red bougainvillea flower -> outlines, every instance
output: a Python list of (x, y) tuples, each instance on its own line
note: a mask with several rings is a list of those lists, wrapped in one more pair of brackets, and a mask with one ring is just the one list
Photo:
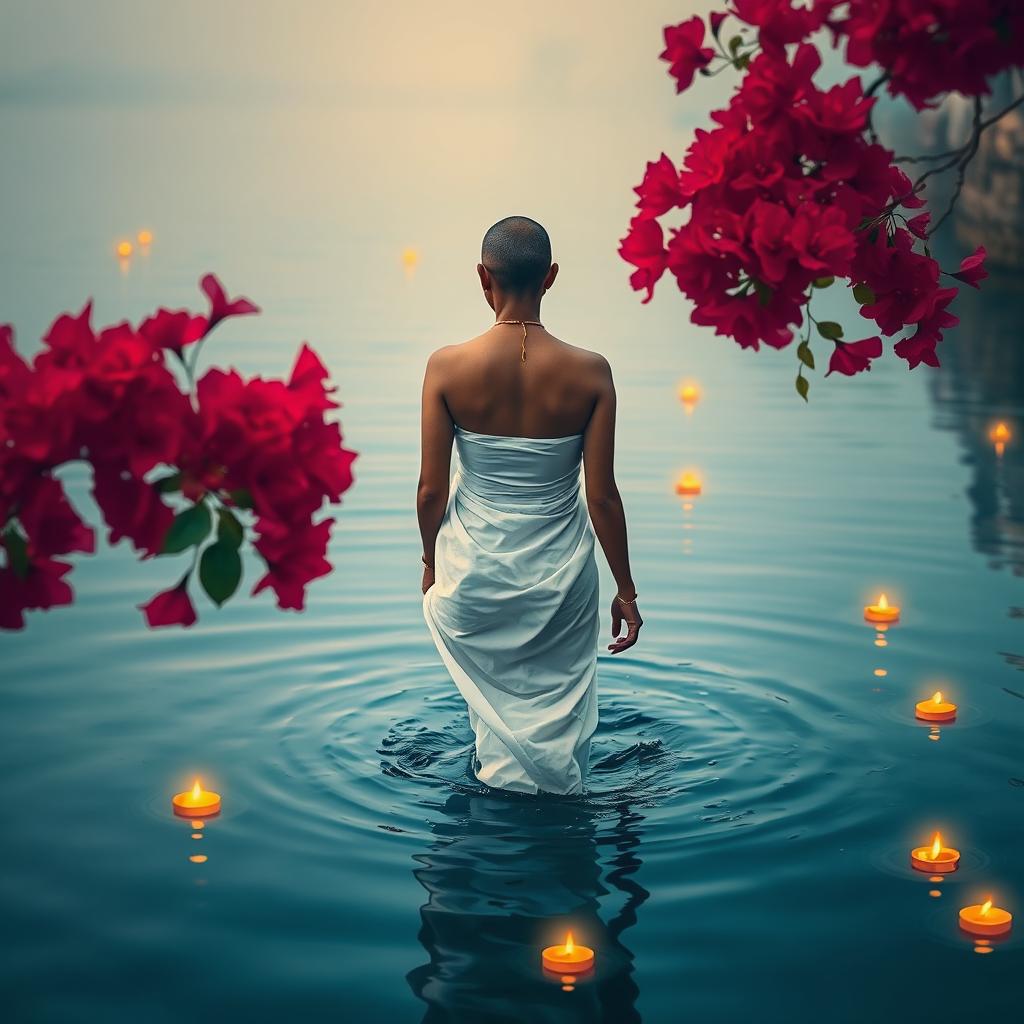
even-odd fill
[(156, 348), (168, 349), (174, 352), (180, 357), (185, 347), (202, 338), (208, 330), (208, 322), (206, 317), (195, 315), (186, 310), (170, 310), (161, 307), (156, 313), (146, 319), (139, 325), (138, 334)]
[(639, 197), (637, 204), (641, 215), (659, 216), (681, 204), (682, 197), (680, 192), (679, 173), (674, 164), (663, 152), (657, 162), (648, 162), (643, 181), (634, 190)]
[(61, 483), (53, 477), (37, 477), (25, 489), (18, 507), (18, 518), (27, 536), (27, 547), (30, 557), (64, 554), (76, 551), (91, 553), (95, 550), (94, 531), (83, 522), (68, 500)]
[(665, 48), (659, 58), (670, 63), (669, 73), (677, 80), (676, 92), (681, 92), (689, 87), (696, 72), (709, 64), (715, 51), (702, 45), (706, 29), (700, 16), (695, 16), (675, 26), (666, 26), (664, 30)]
[(276, 593), (278, 608), (300, 610), (304, 607), (305, 587), (310, 581), (331, 572), (331, 566), (325, 557), (333, 519), (327, 519), (315, 524), (307, 524), (300, 530), (270, 519), (262, 518), (256, 522), (257, 539), (254, 546), (267, 564), (267, 573), (257, 582), (252, 592), (253, 596), (270, 586)]
[(935, 350), (938, 343), (942, 338), (942, 331), (958, 324), (959, 318), (945, 309), (957, 294), (957, 288), (940, 289), (934, 295), (934, 299), (929, 310), (917, 323), (917, 328), (913, 335), (902, 339), (893, 347), (896, 355), (907, 360), (909, 368), (913, 369), (922, 362), (937, 368), (940, 364)]
[(174, 518), (173, 510), (163, 502), (157, 487), (121, 469), (120, 464), (97, 462), (94, 466), (94, 482), (92, 493), (109, 529), (108, 543), (115, 544), (124, 538), (128, 539), (136, 550), (148, 558), (159, 554), (165, 536)]
[[(692, 305), (691, 320), (748, 347), (786, 347), (804, 318), (813, 291), (847, 279), (864, 318), (874, 321), (880, 336), (899, 335), (892, 350), (912, 368), (922, 363), (937, 366), (936, 348), (944, 330), (958, 322), (947, 308), (956, 290), (941, 288), (942, 269), (923, 243), (934, 232), (923, 193), (928, 176), (946, 168), (932, 168), (914, 181), (897, 165), (902, 159), (875, 141), (870, 118), (881, 85), (920, 106), (951, 90), (977, 97), (989, 92), (988, 77), (1010, 66), (1024, 66), (1024, 5), (1010, 0), (981, 0), (969, 6), (954, 0), (733, 0), (725, 10), (710, 14), (711, 35), (718, 41), (725, 17), (737, 18), (744, 25), (718, 55), (706, 46), (704, 28), (697, 17), (666, 28), (664, 58), (679, 92), (693, 84), (695, 74), (717, 59), (741, 75), (728, 105), (711, 113), (712, 129), (698, 128), (679, 168), (663, 153), (648, 165), (636, 191), (636, 210), (618, 252), (632, 267), (629, 282), (647, 303), (667, 267)], [(825, 27), (855, 66), (880, 65), (870, 88), (857, 76), (823, 88), (816, 80), (823, 63), (812, 34)], [(834, 343), (829, 372), (850, 375), (867, 370), (880, 353), (881, 337), (843, 343), (840, 323), (817, 332)], [(985, 278), (984, 251), (979, 249), (950, 276), (975, 288)], [(662, 225), (658, 219), (676, 209), (686, 213), (681, 227)], [(806, 398), (808, 382), (801, 371), (796, 389)]]
[(988, 273), (984, 266), (986, 251), (983, 246), (978, 246), (973, 254), (962, 260), (958, 271), (950, 275), (976, 289), (980, 289), (978, 282), (988, 277)]
[(779, 48), (787, 44), (799, 42), (823, 26), (826, 15), (835, 4), (835, 0), (812, 0), (808, 4), (795, 8), (789, 0), (733, 0), (733, 8), (737, 16), (746, 23), (759, 27), (759, 38), (762, 45)]
[(835, 372), (850, 376), (862, 371), (871, 369), (871, 360), (882, 355), (883, 348), (881, 338), (876, 336), (853, 342), (836, 341), (834, 350), (831, 357), (828, 370), (825, 376)]
[[(198, 581), (217, 606), (233, 594), (241, 574), (240, 546), (247, 541), (247, 516), (251, 511), (258, 525), (256, 548), (268, 569), (257, 589), (273, 587), (281, 607), (302, 608), (307, 583), (332, 571), (326, 553), (332, 519), (312, 525), (325, 500), (337, 502), (353, 482), (352, 466), (357, 454), (343, 447), (340, 425), (324, 416), (339, 407), (325, 367), (311, 347), (302, 345), (288, 379), (243, 378), (237, 371), (210, 370), (195, 386), (193, 365), (183, 368), (190, 390), (184, 391), (166, 356), (196, 343), (222, 318), (259, 311), (247, 298), (229, 299), (215, 276), (206, 274), (201, 285), (210, 302), (210, 317), (162, 308), (135, 327), (126, 321), (95, 331), (91, 325), (92, 306), (58, 317), (45, 335), (42, 349), (29, 364), (14, 351), (12, 328), (0, 325), (0, 628), (23, 629), (25, 611), (70, 603), (74, 594), (64, 578), (71, 567), (52, 556), (95, 550), (94, 531), (79, 518), (53, 471), (64, 462), (85, 458), (93, 468), (93, 495), (114, 544), (126, 537), (144, 558), (188, 553), (199, 567)], [(192, 569), (173, 587), (140, 606), (150, 626), (192, 626), (197, 616), (188, 593)]]
[(904, 95), (918, 110), (930, 105), (938, 96), (955, 90), (972, 97), (989, 93), (989, 78), (1012, 66), (1020, 66), (1024, 58), (1024, 6), (1017, 0), (976, 0), (968, 5), (959, 0), (850, 0), (848, 7), (833, 0), (828, 5), (844, 15), (829, 22), (838, 46), (845, 40), (847, 61), (857, 66), (880, 65), (889, 74), (888, 91), (893, 95)]
[(642, 215), (632, 218), (628, 235), (620, 242), (619, 253), (626, 261), (637, 267), (630, 279), (630, 283), (634, 290), (648, 290), (643, 302), (648, 303), (653, 296), (654, 286), (663, 273), (666, 267), (667, 254), (664, 246), (662, 226), (656, 221)]
[(176, 625), (190, 628), (198, 619), (187, 589), (188, 574), (176, 586), (157, 594), (146, 603), (138, 606), (143, 613), (149, 627), (154, 628)]
[[(9, 549), (7, 555), (8, 564), (0, 570), (0, 629), (23, 629), (25, 624), (23, 612), (27, 610), (43, 610), (72, 603), (74, 591), (62, 578), (72, 569), (68, 563), (47, 558), (32, 559), (25, 568), (23, 574), (12, 568)], [(6, 539), (0, 547), (11, 543)]]
[(209, 299), (210, 309), (206, 331), (207, 333), (222, 320), (230, 316), (256, 314), (261, 311), (254, 303), (243, 297), (232, 300), (228, 299), (224, 289), (219, 280), (214, 274), (207, 274), (201, 279), (200, 286)]

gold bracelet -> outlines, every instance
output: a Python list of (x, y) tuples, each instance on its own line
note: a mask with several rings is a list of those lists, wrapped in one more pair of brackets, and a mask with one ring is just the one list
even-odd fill
[(628, 605), (636, 603), (638, 597), (638, 593), (630, 600), (623, 599), (617, 592), (616, 594), (616, 598), (620, 603)]
[(433, 570), (434, 566), (426, 560), (426, 557), (421, 555), (421, 560), (427, 569)]

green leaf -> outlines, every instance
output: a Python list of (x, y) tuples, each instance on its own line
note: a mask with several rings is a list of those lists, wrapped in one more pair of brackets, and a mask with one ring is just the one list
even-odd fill
[(835, 276), (824, 276), (813, 280), (813, 287), (820, 289), (826, 288), (832, 285), (835, 280)]
[(743, 41), (742, 37), (740, 35), (736, 35), (729, 41), (728, 48), (731, 55), (735, 57)]
[(843, 337), (843, 328), (839, 323), (831, 321), (818, 321), (817, 326), (819, 334), (823, 337), (830, 340), (837, 340)]
[(738, 70), (745, 70), (749, 67), (750, 61), (750, 53), (744, 53), (735, 59), (733, 62), (734, 67)]
[(876, 297), (872, 289), (867, 284), (856, 284), (853, 288), (853, 294), (856, 301), (862, 305), (870, 305), (875, 303)]
[(19, 531), (12, 526), (3, 536), (3, 542), (7, 552), (8, 563), (10, 567), (19, 578), (23, 579), (27, 576), (29, 564), (26, 541)]
[(174, 473), (158, 478), (152, 481), (153, 486), (161, 493), (168, 493), (181, 490), (182, 476), (180, 472), (174, 472)]
[(798, 357), (802, 363), (812, 370), (815, 366), (813, 354), (807, 342), (803, 340), (798, 347), (797, 352)]
[(808, 399), (809, 383), (807, 379), (801, 375), (798, 375), (795, 381), (796, 390), (806, 402)]
[(208, 506), (201, 501), (176, 515), (164, 539), (160, 554), (175, 554), (202, 543), (211, 531), (212, 519)]
[(234, 514), (230, 510), (222, 508), (218, 513), (217, 540), (229, 544), (238, 549), (244, 538), (244, 530), (242, 525)]
[(219, 539), (204, 550), (199, 563), (199, 578), (203, 588), (212, 601), (221, 606), (235, 593), (241, 580), (242, 566), (237, 546)]
[(770, 304), (773, 294), (772, 289), (762, 282), (755, 279), (752, 283), (757, 296), (760, 306), (765, 307)]
[(245, 509), (251, 509), (254, 507), (251, 493), (245, 489), (237, 489), (228, 491), (230, 498), (237, 507)]

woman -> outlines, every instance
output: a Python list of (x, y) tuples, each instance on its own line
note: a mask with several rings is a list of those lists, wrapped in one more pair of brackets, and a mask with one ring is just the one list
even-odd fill
[[(635, 645), (642, 623), (629, 563), (624, 512), (612, 471), (616, 395), (606, 359), (558, 340), (540, 322), (540, 301), (557, 276), (546, 229), (526, 217), (509, 217), (495, 224), (485, 235), (477, 270), (486, 300), (496, 315), (495, 325), (471, 341), (437, 350), (428, 361), (423, 385), (421, 470), (416, 504), (423, 545), (423, 612), (439, 653), (467, 704), (476, 742), (475, 775), (490, 787), (521, 792), (581, 793), (585, 785), (590, 740), (597, 723), (596, 666), (598, 628), (598, 577), (592, 537), (597, 534), (618, 587), (611, 609), (614, 655)], [(450, 459), (454, 440), (460, 458), (455, 490), (449, 503)], [(580, 501), (580, 458), (585, 472), (586, 507)]]

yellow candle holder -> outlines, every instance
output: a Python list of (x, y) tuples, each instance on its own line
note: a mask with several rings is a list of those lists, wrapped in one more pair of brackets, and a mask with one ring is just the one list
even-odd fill
[(959, 924), (962, 929), (972, 934), (984, 936), (994, 936), (1006, 934), (1012, 929), (1012, 914), (1004, 909), (993, 906), (991, 899), (982, 904), (969, 906), (961, 909), (959, 913)]
[(901, 610), (899, 606), (889, 604), (886, 594), (882, 592), (876, 604), (867, 605), (864, 609), (864, 617), (866, 621), (877, 623), (891, 623), (898, 622)]
[(182, 817), (191, 818), (201, 818), (213, 816), (219, 813), (221, 806), (221, 798), (219, 793), (202, 790), (199, 778), (197, 778), (192, 789), (188, 791), (176, 794), (172, 797), (172, 805), (174, 813)]
[(572, 975), (584, 973), (593, 967), (595, 959), (594, 950), (587, 946), (575, 943), (570, 931), (564, 944), (547, 947), (542, 952), (542, 962), (545, 969), (563, 975)]
[(952, 722), (956, 718), (958, 707), (955, 703), (944, 701), (941, 691), (937, 691), (930, 699), (916, 703), (915, 708), (915, 717), (921, 720), (931, 722)]
[(961, 856), (960, 852), (954, 848), (943, 846), (940, 833), (936, 832), (932, 844), (927, 847), (914, 848), (911, 852), (911, 864), (914, 869), (930, 874), (943, 874), (952, 872), (956, 870)]

